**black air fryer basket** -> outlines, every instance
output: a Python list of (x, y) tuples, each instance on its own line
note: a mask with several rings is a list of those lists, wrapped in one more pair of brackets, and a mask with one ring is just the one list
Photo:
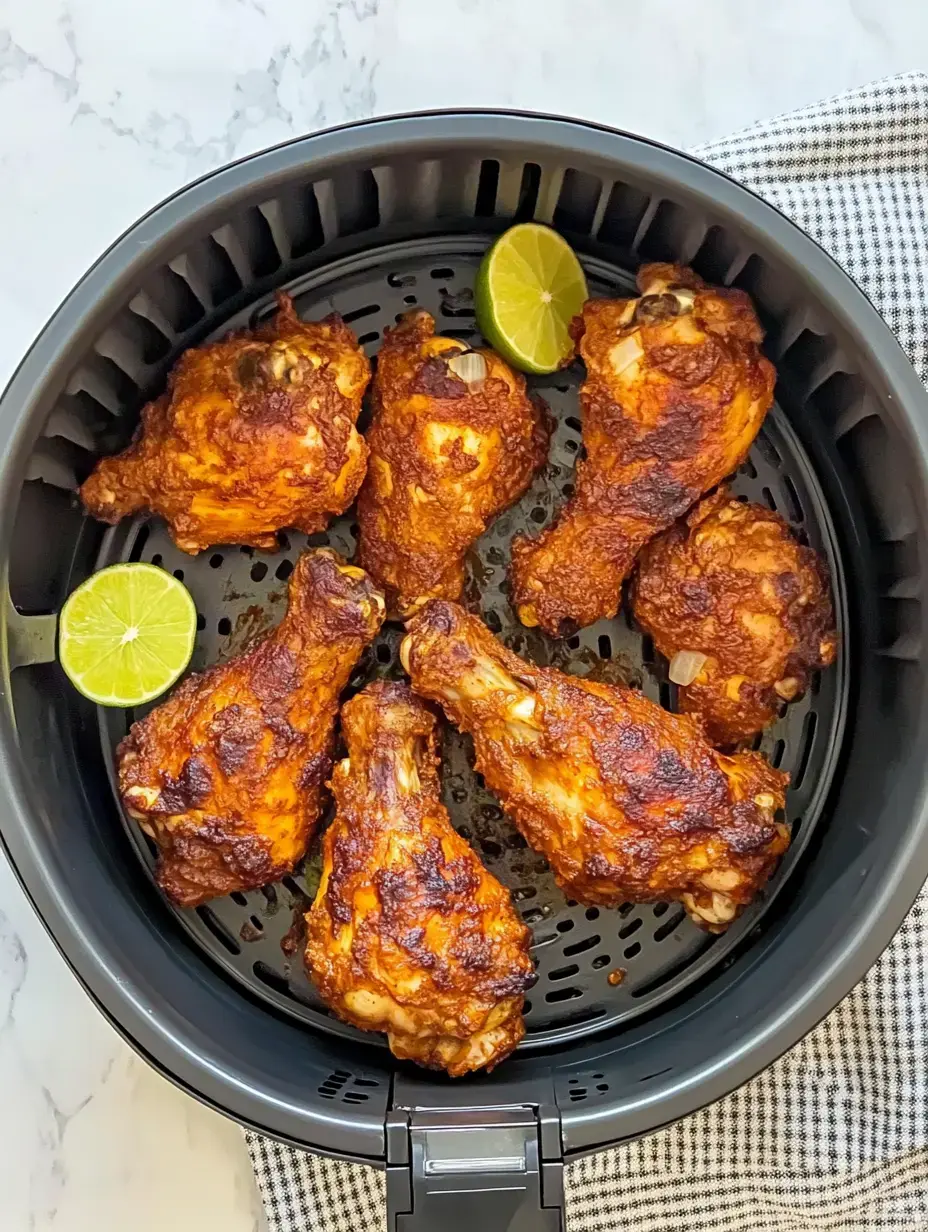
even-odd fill
[[(561, 1227), (561, 1165), (571, 1157), (651, 1131), (731, 1091), (795, 1043), (861, 978), (897, 929), (928, 871), (926, 700), (921, 579), (928, 526), (926, 395), (892, 335), (860, 291), (816, 245), (768, 205), (710, 168), (639, 139), (560, 119), (463, 112), (374, 121), (296, 141), (206, 177), (156, 209), (117, 242), (68, 297), (21, 365), (0, 403), (3, 540), (7, 572), (0, 776), (4, 846), (37, 911), (90, 994), (133, 1046), (187, 1091), (253, 1128), (309, 1149), (388, 1168), (391, 1228), (458, 1226), (481, 1217), (489, 1227)], [(221, 545), (193, 559), (174, 548), (161, 523), (138, 520), (109, 530), (83, 515), (74, 491), (99, 454), (121, 447), (182, 349), (271, 313), (274, 288), (288, 288), (305, 317), (339, 310), (374, 356), (385, 327), (413, 305), (428, 308), (444, 332), (474, 340), (472, 279), (489, 239), (517, 218), (553, 223), (580, 252), (594, 294), (625, 293), (643, 259), (688, 262), (708, 280), (748, 290), (767, 329), (766, 350), (778, 369), (777, 403), (733, 486), (778, 510), (828, 560), (842, 641), (839, 660), (758, 744), (793, 779), (787, 803), (794, 843), (764, 895), (721, 937), (698, 931), (675, 904), (590, 909), (565, 900), (472, 771), (465, 742), (445, 734), (444, 795), (455, 823), (506, 885), (534, 933), (539, 980), (528, 996), (525, 1043), (492, 1074), (453, 1082), (395, 1061), (380, 1039), (336, 1022), (303, 975), (297, 923), (315, 887), (315, 859), (280, 884), (188, 911), (172, 908), (153, 885), (151, 846), (121, 812), (113, 791), (113, 749), (135, 714), (97, 710), (71, 690), (55, 660), (55, 614), (72, 588), (102, 564), (142, 559), (164, 566), (189, 585), (201, 617), (194, 666), (212, 663), (279, 618), (288, 575), (306, 536), (283, 536), (276, 556)], [(569, 487), (579, 444), (576, 368), (532, 382), (558, 417), (549, 465), (520, 505), (499, 518), (471, 556), (469, 594), (491, 627), (520, 653), (580, 674), (635, 684), (666, 705), (672, 701), (662, 666), (624, 614), (556, 643), (518, 625), (505, 598), (507, 548), (514, 530), (543, 526)], [(366, 654), (351, 684), (395, 673), (399, 628), (387, 627)], [(354, 550), (351, 514), (311, 541)]]

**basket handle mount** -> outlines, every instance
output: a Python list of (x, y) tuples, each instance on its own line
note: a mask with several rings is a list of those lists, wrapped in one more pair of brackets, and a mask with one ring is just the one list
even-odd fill
[(387, 1232), (552, 1232), (564, 1232), (563, 1163), (559, 1117), (555, 1108), (515, 1105), (480, 1109), (392, 1110), (387, 1118)]

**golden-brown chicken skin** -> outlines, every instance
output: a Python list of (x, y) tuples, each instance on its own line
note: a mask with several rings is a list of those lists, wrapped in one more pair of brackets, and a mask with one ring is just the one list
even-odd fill
[(322, 549), (302, 554), (290, 578), (288, 610), (279, 626), (239, 656), (186, 679), (166, 701), (133, 726), (117, 750), (119, 789), (126, 810), (161, 848), (156, 880), (174, 902), (188, 907), (231, 892), (259, 887), (290, 871), (303, 855), (321, 812), (323, 787), (331, 767), (331, 747), (339, 696), (357, 660), (382, 623), (385, 612), (383, 597), (365, 574), (330, 551)]
[(547, 456), (549, 429), (545, 410), (528, 396), (524, 380), (490, 350), (469, 351), (463, 342), (435, 334), (435, 320), (421, 309), (407, 315), (397, 327), (388, 331), (378, 357), (373, 389), (373, 421), (366, 438), (371, 452), (369, 471), (358, 502), (359, 562), (386, 591), (390, 612), (405, 618), (430, 597), (458, 599), (464, 588), (464, 554), (495, 516), (521, 497)]
[(653, 263), (638, 271), (639, 299), (588, 301), (575, 325), (587, 374), (581, 389), (582, 435), (587, 457), (576, 466), (575, 492), (553, 524), (536, 539), (516, 538), (512, 550), (512, 599), (522, 622), (557, 636), (615, 614), (621, 601), (621, 586), (642, 546), (742, 463), (772, 401), (776, 372), (758, 349), (763, 334), (748, 295), (740, 291), (710, 287), (689, 268)]
[(564, 893), (583, 903), (615, 906), (625, 901), (680, 900), (695, 920), (715, 930), (723, 929), (764, 884), (789, 841), (788, 826), (776, 819), (788, 779), (756, 752), (726, 757), (707, 744), (697, 719), (670, 714), (634, 690), (598, 683), (527, 663), (498, 642), (480, 620), (457, 605), (433, 601), (412, 620), (400, 652), (416, 692), (441, 704), (452, 723), (473, 736), (477, 769), (532, 847), (547, 858)]
[(781, 516), (761, 505), (739, 502), (722, 489), (699, 503), (687, 517), (647, 545), (640, 557), (632, 592), (635, 618), (669, 660), (682, 650), (707, 656), (693, 683), (677, 688), (680, 710), (701, 716), (712, 742), (725, 747), (751, 737), (774, 721), (782, 705), (803, 695), (813, 673), (832, 664), (838, 646), (826, 566), (814, 550), (798, 542)]
[(511, 1052), (524, 1034), (523, 995), (534, 979), (529, 931), (516, 913), (508, 891), (486, 870), (470, 847), (454, 830), (440, 799), (434, 715), (405, 685), (377, 681), (343, 706), (342, 725), (348, 756), (336, 766), (331, 783), (337, 805), (336, 819), (325, 833), (322, 876), (314, 904), (307, 916), (307, 967), (323, 998), (342, 1019), (360, 1028), (385, 1032), (394, 1055), (458, 1076), (482, 1067), (491, 1068)]
[(277, 531), (290, 527), (310, 534), (323, 530), (331, 517), (344, 511), (353, 502), (366, 472), (367, 449), (355, 426), (370, 376), (370, 365), (351, 331), (336, 314), (318, 322), (302, 322), (287, 294), (278, 293), (278, 313), (271, 323), (185, 352), (171, 373), (166, 394), (145, 406), (135, 439), (123, 453), (100, 461), (79, 492), (88, 512), (110, 524), (145, 508), (165, 518), (177, 547), (194, 554), (214, 544), (228, 543), (275, 549)]

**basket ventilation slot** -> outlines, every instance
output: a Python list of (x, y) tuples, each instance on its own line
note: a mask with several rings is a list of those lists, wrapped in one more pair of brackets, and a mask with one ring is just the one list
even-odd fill
[[(570, 1103), (577, 1103), (592, 1100), (601, 1099), (610, 1092), (610, 1084), (602, 1071), (585, 1071), (567, 1079), (566, 1085), (566, 1095)], [(563, 1083), (559, 1081), (558, 1086), (563, 1087)]]
[(360, 1104), (368, 1102), (372, 1097), (373, 1092), (383, 1085), (380, 1081), (369, 1076), (355, 1076), (344, 1070), (333, 1070), (318, 1088), (318, 1093), (325, 1099), (338, 1101), (349, 1104)]

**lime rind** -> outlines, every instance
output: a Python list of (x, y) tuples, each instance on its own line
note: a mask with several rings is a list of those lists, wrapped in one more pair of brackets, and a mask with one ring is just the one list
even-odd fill
[[(67, 599), (59, 618), (59, 661), (72, 683), (85, 696), (102, 706), (135, 707), (157, 698), (175, 683), (189, 663), (196, 635), (196, 608), (190, 593), (182, 583), (154, 565), (138, 562), (111, 566), (92, 575)], [(132, 641), (123, 637), (130, 628), (136, 631)]]

